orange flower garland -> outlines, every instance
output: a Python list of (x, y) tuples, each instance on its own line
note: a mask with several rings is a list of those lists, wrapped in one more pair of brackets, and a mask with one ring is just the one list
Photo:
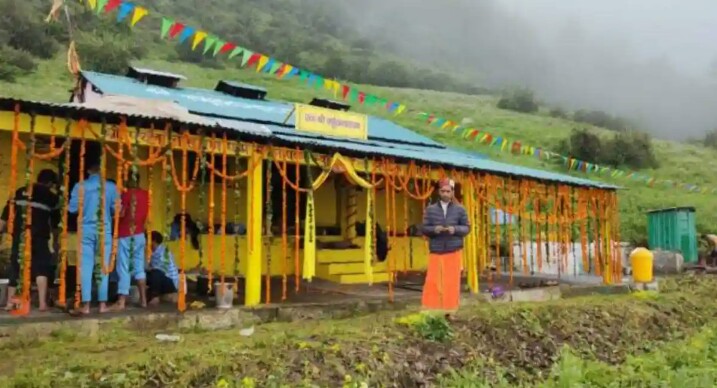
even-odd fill
[[(60, 274), (59, 297), (59, 304), (66, 307), (66, 278), (68, 250), (68, 230), (70, 186), (70, 175), (69, 171), (71, 167), (71, 155), (70, 142), (66, 141), (63, 145), (65, 152), (64, 166), (66, 170), (63, 175), (63, 203), (62, 226), (62, 237), (60, 242), (61, 246), (60, 251)], [(68, 130), (65, 132), (69, 132), (69, 123), (68, 121)], [(65, 134), (69, 139), (69, 133)]]
[(86, 152), (86, 146), (85, 129), (87, 125), (86, 121), (82, 121), (80, 124), (80, 132), (81, 140), (80, 147), (79, 180), (77, 184), (79, 188), (78, 191), (78, 214), (77, 218), (78, 222), (77, 235), (77, 246), (76, 269), (76, 283), (75, 308), (79, 308), (81, 303), (81, 272), (81, 262), (83, 246), (82, 242), (83, 236), (83, 228), (81, 227), (81, 223), (84, 217), (84, 196), (85, 192), (84, 183), (85, 158)]
[(299, 191), (301, 178), (300, 173), (300, 161), (302, 157), (301, 151), (297, 148), (294, 154), (295, 170), (295, 186), (297, 190), (295, 193), (295, 239), (294, 254), (295, 276), (295, 292), (299, 292), (300, 288), (300, 253), (299, 255), (300, 246), (300, 189)]
[[(282, 179), (282, 229), (282, 238), (281, 242), (282, 246), (282, 258), (281, 262), (282, 266), (282, 301), (287, 300), (287, 286), (288, 280), (287, 271), (288, 249), (287, 220), (287, 179)], [(283, 161), (283, 170), (286, 171), (287, 163), (286, 158)]]

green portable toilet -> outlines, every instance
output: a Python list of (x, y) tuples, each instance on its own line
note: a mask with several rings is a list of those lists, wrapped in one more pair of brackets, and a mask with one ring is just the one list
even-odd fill
[(650, 249), (659, 249), (667, 251), (680, 252), (684, 258), (684, 263), (696, 263), (698, 260), (698, 250), (697, 235), (695, 217), (695, 208), (691, 207), (679, 207), (648, 211), (648, 243)]

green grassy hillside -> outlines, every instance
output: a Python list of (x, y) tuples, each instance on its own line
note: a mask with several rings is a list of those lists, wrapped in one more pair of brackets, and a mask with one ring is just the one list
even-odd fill
[[(498, 135), (520, 140), (524, 143), (551, 149), (573, 129), (586, 126), (571, 121), (553, 118), (545, 114), (527, 115), (495, 108), (496, 100), (493, 96), (471, 96), (452, 93), (367, 86), (360, 89), (389, 99), (403, 102), (413, 109), (430, 112), (455, 120), (470, 119), (476, 128), (484, 128)], [(625, 187), (620, 193), (623, 237), (630, 240), (644, 239), (646, 232), (646, 210), (674, 206), (696, 206), (698, 213), (697, 218), (700, 231), (714, 230), (717, 219), (712, 208), (717, 196), (689, 193), (683, 190), (658, 187), (650, 188), (623, 178), (613, 179), (590, 173), (589, 178), (610, 182)], [(213, 88), (219, 79), (234, 79), (268, 87), (270, 98), (305, 102), (317, 94), (327, 96), (325, 92), (303, 86), (296, 81), (282, 81), (250, 71), (234, 69), (208, 69), (185, 63), (174, 63), (158, 60), (141, 61), (142, 66), (182, 73), (189, 78), (184, 85)], [(655, 140), (655, 150), (661, 167), (653, 171), (640, 171), (660, 178), (693, 183), (713, 187), (717, 186), (717, 179), (710, 167), (717, 151), (694, 145)], [(42, 62), (36, 73), (22, 78), (13, 83), (0, 83), (2, 94), (31, 99), (58, 101), (67, 101), (69, 88), (72, 83), (61, 58), (52, 61)], [(565, 169), (531, 157), (501, 153), (499, 149), (465, 141), (458, 136), (442, 130), (429, 127), (417, 116), (405, 114), (395, 118), (380, 108), (370, 109), (355, 105), (354, 110), (390, 118), (407, 127), (449, 145), (485, 154), (494, 159), (526, 166), (566, 173)], [(607, 132), (599, 128), (592, 128), (597, 132)], [(582, 173), (571, 172), (577, 176), (586, 176)]]

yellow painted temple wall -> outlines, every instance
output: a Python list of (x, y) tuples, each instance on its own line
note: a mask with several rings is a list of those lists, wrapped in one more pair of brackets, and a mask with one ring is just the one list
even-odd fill
[[(162, 169), (160, 165), (154, 165), (152, 175), (152, 207), (150, 211), (151, 228), (163, 232), (166, 224), (166, 200), (171, 197), (172, 205), (171, 217), (180, 212), (181, 195), (173, 186), (168, 192), (162, 178)], [(346, 205), (345, 200), (339, 201), (333, 175), (315, 193), (317, 227), (341, 226), (340, 214)], [(0, 120), (0, 204), (5, 205), (9, 196), (11, 136), (6, 120)], [(241, 223), (247, 225), (247, 181), (243, 178), (240, 182), (240, 197), (236, 205), (233, 188), (227, 187), (227, 222), (233, 222), (235, 215)], [(274, 276), (286, 273), (293, 274), (294, 266), (293, 236), (289, 237), (289, 256), (284, 267), (282, 260), (281, 236), (273, 237), (270, 273)], [(205, 209), (200, 209), (199, 188), (187, 194), (187, 211), (195, 221), (201, 219), (203, 224), (207, 224), (208, 208), (208, 187), (205, 191)], [(399, 237), (391, 241), (391, 255), (396, 262), (396, 268), (404, 269), (403, 262), (408, 263), (409, 251), (408, 238)], [(425, 245), (421, 237), (410, 238), (413, 245), (413, 266), (409, 266), (411, 270), (425, 270), (427, 257)], [(227, 235), (225, 240), (224, 273), (232, 276), (235, 271), (235, 236)], [(386, 231), (385, 191), (378, 191), (376, 201), (376, 219)], [(200, 261), (198, 251), (193, 249), (187, 240), (185, 258), (185, 266), (187, 270), (197, 267)], [(420, 222), (422, 214), (421, 203), (409, 198), (409, 226)], [(239, 273), (243, 275), (246, 271), (247, 241), (246, 236), (239, 236)], [(404, 217), (403, 194), (399, 192), (396, 196), (396, 223), (401, 234), (405, 225)], [(219, 224), (221, 220), (221, 183), (218, 178), (215, 187), (214, 200), (215, 204), (214, 223)], [(221, 236), (215, 235), (214, 241), (213, 267), (217, 272), (221, 272)], [(365, 221), (366, 211), (366, 191), (360, 191), (357, 196), (357, 220), (361, 222)], [(19, 150), (17, 159), (18, 171), (16, 189), (24, 185), (25, 151)], [(116, 180), (116, 163), (113, 156), (107, 154), (106, 174), (107, 178)], [(35, 177), (43, 168), (58, 169), (58, 159), (48, 162), (36, 160), (34, 170)], [(149, 167), (139, 167), (142, 188), (149, 188)], [(181, 260), (178, 241), (168, 243), (179, 265)], [(74, 256), (76, 242), (74, 234), (70, 234), (68, 244), (70, 259)], [(205, 253), (204, 263), (207, 264), (208, 235), (201, 235), (201, 243)], [(0, 248), (9, 250), (9, 238), (3, 238)], [(262, 261), (262, 273), (266, 275), (268, 263), (265, 257)], [(318, 240), (336, 240), (336, 237), (319, 235)], [(144, 159), (147, 155), (147, 149), (140, 149), (140, 156)], [(359, 237), (355, 242), (363, 247), (363, 238)], [(177, 155), (176, 162), (181, 166), (181, 155)], [(21, 140), (27, 140), (28, 134), (21, 134)], [(281, 213), (273, 215), (275, 220), (281, 217)], [(303, 259), (303, 250), (298, 256)], [(281, 190), (280, 186), (272, 189)], [(342, 251), (335, 251), (340, 255)]]

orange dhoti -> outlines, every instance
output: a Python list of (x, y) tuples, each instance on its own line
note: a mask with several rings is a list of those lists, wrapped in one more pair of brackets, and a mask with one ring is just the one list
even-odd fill
[(432, 253), (429, 256), (428, 268), (422, 295), (422, 307), (426, 310), (434, 310), (448, 312), (454, 312), (459, 308), (462, 262), (462, 251), (460, 250), (454, 252), (442, 254)]

